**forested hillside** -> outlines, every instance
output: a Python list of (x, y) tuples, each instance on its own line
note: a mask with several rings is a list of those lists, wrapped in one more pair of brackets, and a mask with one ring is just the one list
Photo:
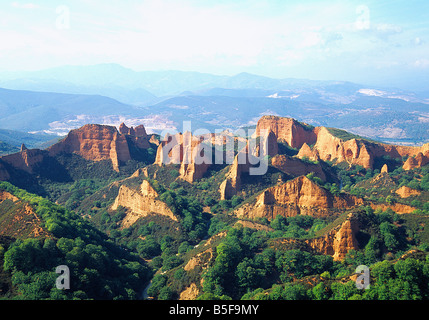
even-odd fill
[[(44, 231), (41, 236), (18, 239), (13, 240), (2, 234), (0, 250), (1, 254), (3, 287), (9, 288), (1, 291), (1, 298), (12, 299), (138, 299), (142, 289), (151, 276), (151, 269), (135, 254), (131, 253), (117, 245), (104, 234), (95, 228), (81, 217), (72, 212), (45, 199), (17, 188), (5, 182), (0, 182), (0, 191), (9, 193), (18, 199), (13, 202), (23, 202), (30, 206), (34, 213), (40, 220), (40, 226)], [(70, 290), (58, 290), (55, 285), (58, 276), (55, 272), (56, 266), (65, 265), (70, 268)], [(4, 210), (4, 202), (9, 202), (13, 200), (3, 200), (1, 204), (1, 218), (10, 213)], [(12, 280), (4, 280), (9, 275)]]
[[(0, 158), (0, 210), (0, 233), (1, 249), (0, 296), (5, 299), (89, 299), (204, 300), (218, 299), (271, 300), (331, 300), (362, 299), (367, 300), (428, 299), (429, 269), (429, 174), (427, 146), (409, 147), (382, 144), (333, 128), (316, 127), (288, 118), (265, 116), (257, 123), (256, 134), (267, 128), (270, 132), (265, 140), (261, 136), (245, 137), (228, 133), (221, 144), (212, 147), (226, 155), (226, 141), (234, 141), (233, 163), (213, 164), (198, 164), (196, 158), (202, 139), (188, 135), (194, 142), (188, 146), (184, 145), (185, 135), (179, 133), (174, 136), (179, 142), (179, 163), (163, 163), (164, 143), (155, 135), (146, 135), (143, 125), (135, 128), (91, 125), (72, 131), (67, 137), (45, 150), (27, 149)], [(249, 148), (255, 141), (266, 141), (270, 153), (266, 156), (267, 170), (263, 175), (250, 175), (251, 164), (238, 162), (238, 155), (253, 156), (265, 148)], [(67, 265), (71, 271), (70, 289), (56, 289), (56, 266)], [(356, 287), (356, 267), (366, 265), (370, 273), (370, 288), (363, 290)], [(191, 163), (183, 163), (187, 156)]]

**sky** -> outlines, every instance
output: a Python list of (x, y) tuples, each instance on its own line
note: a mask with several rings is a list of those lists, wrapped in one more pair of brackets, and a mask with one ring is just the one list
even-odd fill
[(374, 84), (396, 85), (408, 89), (429, 86), (429, 1), (368, 0), (358, 1), (343, 0), (339, 1), (237, 0), (148, 0), (144, 1), (130, 0), (21, 0), (17, 1), (1, 0), (0, 5), (0, 71), (37, 70), (65, 65), (89, 65), (101, 63), (116, 63), (137, 71), (152, 70), (172, 70), (195, 71), (226, 75), (247, 72), (277, 78), (302, 78), (320, 80), (340, 80)]

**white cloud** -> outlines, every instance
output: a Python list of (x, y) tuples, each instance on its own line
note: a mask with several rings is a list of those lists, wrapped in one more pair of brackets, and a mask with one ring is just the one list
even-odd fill
[[(357, 11), (358, 4), (351, 1), (249, 1), (147, 0), (143, 1), (131, 0), (122, 2), (94, 0), (79, 0), (67, 2), (70, 9), (70, 30), (57, 30), (55, 23), (57, 18), (55, 1), (17, 0), (0, 4), (1, 11), (6, 13), (0, 21), (0, 50), (0, 68), (23, 69), (38, 69), (67, 64), (90, 64), (113, 62), (138, 70), (180, 69), (223, 74), (231, 74), (245, 71), (279, 77), (339, 78), (357, 73), (366, 78), (370, 77), (368, 73), (401, 67), (427, 68), (426, 54), (427, 46), (423, 36), (427, 33), (424, 27), (414, 30), (391, 15), (383, 13), (380, 8), (387, 11), (396, 9), (368, 4), (370, 24), (368, 29), (356, 28), (356, 21), (364, 17), (362, 11)], [(410, 21), (410, 25), (415, 26), (418, 22)], [(29, 9), (19, 11), (13, 8)]]
[(398, 33), (402, 32), (402, 28), (399, 26), (391, 24), (383, 23), (379, 23), (381, 24), (377, 24), (375, 28), (377, 32), (384, 33), (386, 34), (387, 33), (391, 34)]
[(414, 44), (418, 46), (423, 45), (424, 43), (424, 42), (420, 37), (416, 37), (414, 40)]
[(419, 59), (414, 62), (414, 66), (418, 68), (428, 68), (429, 66), (429, 59), (422, 58), (424, 59)]
[(12, 2), (11, 5), (12, 7), (22, 9), (34, 9), (39, 8), (39, 5), (32, 3), (21, 3), (14, 1), (16, 2)]

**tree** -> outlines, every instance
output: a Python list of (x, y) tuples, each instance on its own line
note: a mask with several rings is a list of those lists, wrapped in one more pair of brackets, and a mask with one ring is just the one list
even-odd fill
[(240, 205), (243, 200), (243, 198), (239, 196), (235, 195), (231, 198), (231, 207), (233, 208), (239, 205)]
[(375, 236), (371, 236), (366, 246), (365, 247), (364, 255), (367, 262), (367, 264), (371, 264), (377, 261), (381, 253), (380, 246), (380, 241)]
[(184, 262), (183, 261), (183, 260), (175, 255), (174, 255), (164, 259), (162, 269), (164, 271), (166, 271), (174, 268)]
[(284, 289), (282, 294), (282, 298), (285, 300), (303, 300), (308, 298), (307, 293), (307, 291), (304, 286), (300, 284), (295, 284), (297, 285), (286, 285)]
[(312, 288), (311, 293), (313, 299), (318, 300), (325, 300), (329, 299), (330, 295), (330, 291), (328, 287), (322, 281)]
[(148, 236), (144, 241), (139, 241), (137, 246), (136, 248), (138, 253), (142, 255), (144, 259), (149, 259), (160, 254), (161, 252), (161, 247), (153, 238)]
[(258, 268), (254, 267), (252, 260), (248, 258), (244, 258), (243, 261), (238, 264), (236, 268), (235, 274), (237, 277), (239, 286), (246, 291), (249, 289), (254, 289), (262, 285), (262, 281), (266, 276), (265, 270)]
[(331, 288), (333, 294), (332, 297), (335, 300), (347, 300), (353, 296), (357, 294), (361, 294), (360, 290), (356, 288), (356, 283), (353, 281), (348, 281), (348, 282), (344, 284), (340, 282), (336, 282), (332, 283)]
[(166, 286), (168, 278), (164, 275), (158, 274), (157, 276), (156, 274), (152, 280), (151, 285), (147, 291), (147, 294), (152, 297), (157, 297), (163, 288)]
[(380, 224), (379, 229), (380, 227), (380, 232), (383, 237), (385, 245), (386, 245), (387, 249), (391, 251), (396, 249), (399, 245), (399, 241), (397, 239), (397, 227), (390, 223), (386, 221)]
[(331, 193), (334, 195), (338, 196), (340, 194), (340, 190), (338, 186), (336, 186), (338, 185), (334, 183), (331, 185), (330, 192)]
[(392, 205), (395, 203), (395, 199), (392, 195), (388, 195), (385, 200), (387, 204)]

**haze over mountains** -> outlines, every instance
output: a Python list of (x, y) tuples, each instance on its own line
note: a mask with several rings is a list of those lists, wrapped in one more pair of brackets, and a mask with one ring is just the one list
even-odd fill
[(124, 121), (132, 125), (144, 124), (148, 131), (159, 133), (163, 130), (182, 130), (183, 121), (192, 120), (192, 130), (202, 127), (211, 131), (217, 129), (235, 129), (245, 126), (253, 126), (264, 113), (285, 116), (316, 125), (341, 128), (373, 139), (403, 144), (422, 144), (428, 141), (429, 100), (425, 95), (393, 88), (382, 88), (340, 81), (320, 81), (300, 79), (276, 79), (244, 73), (233, 76), (225, 76), (194, 72), (170, 71), (134, 71), (115, 64), (102, 64), (91, 66), (67, 66), (39, 71), (6, 73), (0, 74), (0, 87), (5, 88), (0, 90), (0, 128), (25, 132), (54, 133), (62, 136), (70, 130), (88, 123), (118, 125)]

